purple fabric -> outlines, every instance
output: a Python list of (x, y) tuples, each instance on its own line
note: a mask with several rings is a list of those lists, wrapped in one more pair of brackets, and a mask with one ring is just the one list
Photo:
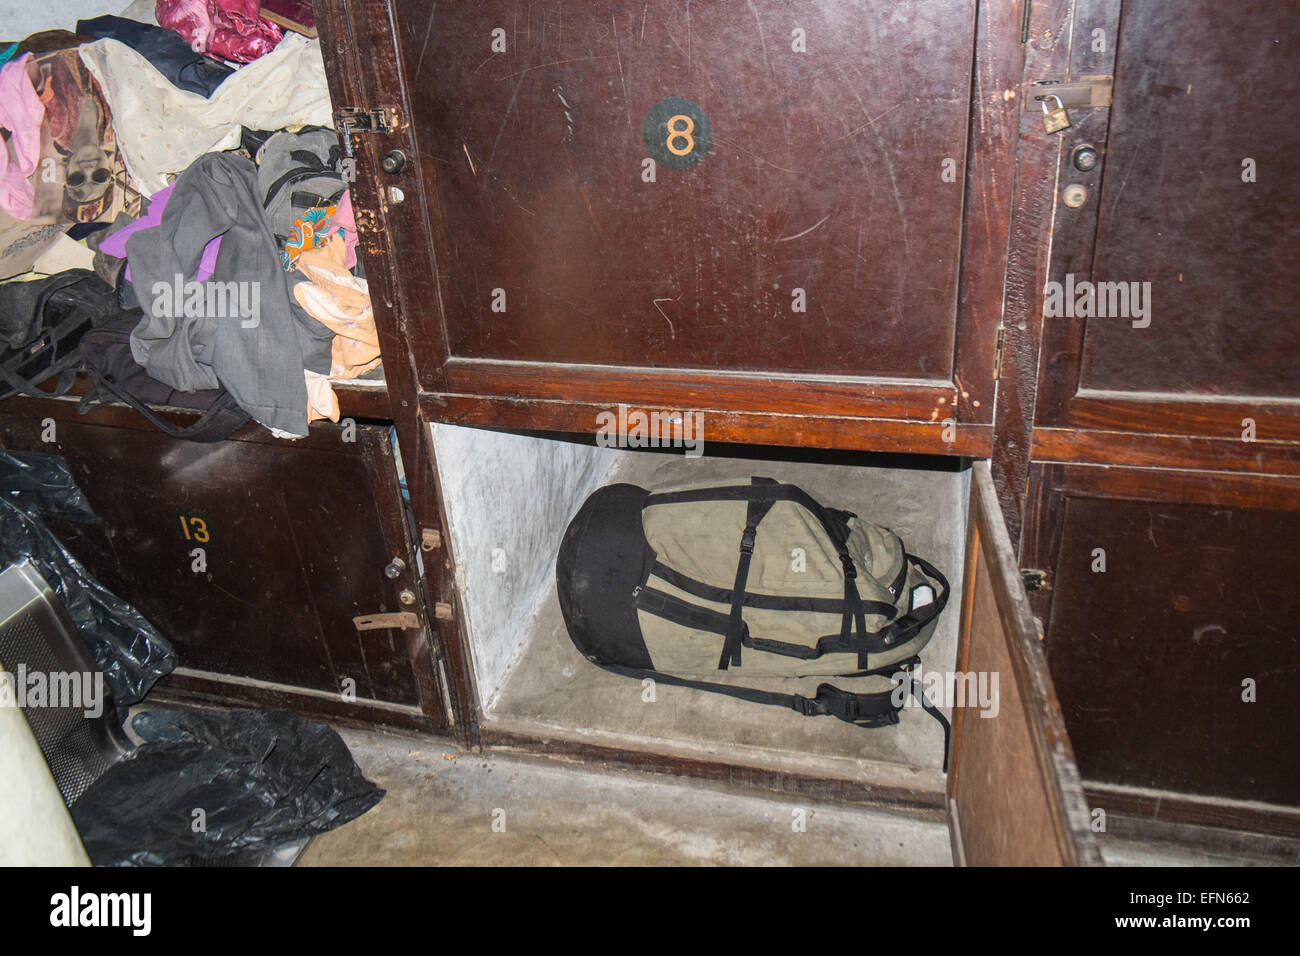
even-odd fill
[[(174, 183), (152, 195), (146, 214), (104, 239), (99, 245), (99, 251), (118, 258), (126, 258), (126, 241), (133, 233), (159, 225), (165, 207), (174, 187)], [(210, 240), (203, 249), (197, 274), (193, 279), (200, 282), (206, 281), (212, 274), (216, 263), (221, 240), (221, 235)], [(124, 277), (129, 281), (131, 277), (129, 263)]]

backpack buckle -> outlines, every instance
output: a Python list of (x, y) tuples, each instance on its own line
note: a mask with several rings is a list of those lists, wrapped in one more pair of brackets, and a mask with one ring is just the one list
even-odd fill
[(848, 692), (829, 684), (823, 684), (818, 687), (816, 701), (822, 708), (815, 713), (828, 714), (844, 721), (863, 727), (880, 727), (899, 723), (898, 710), (892, 706), (881, 709), (863, 710), (863, 695)]
[(752, 554), (755, 547), (756, 533), (756, 529), (752, 527), (746, 527), (743, 533), (740, 547), (741, 551), (748, 554)]
[(839, 689), (829, 684), (822, 684), (817, 688), (816, 701), (822, 704), (822, 713), (827, 713), (840, 719), (851, 722), (855, 721), (859, 715), (858, 701), (855, 696)]
[(818, 698), (809, 698), (796, 695), (793, 700), (793, 708), (804, 716), (808, 716), (823, 715), (827, 713), (826, 706), (820, 698), (820, 693)]

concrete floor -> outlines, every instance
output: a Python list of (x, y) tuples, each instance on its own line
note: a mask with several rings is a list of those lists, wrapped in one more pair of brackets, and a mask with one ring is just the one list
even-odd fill
[[(888, 813), (726, 791), (697, 782), (650, 775), (598, 771), (525, 758), (464, 754), (447, 745), (342, 728), (341, 732), (367, 777), (388, 791), (382, 803), (355, 821), (314, 839), (296, 865), (804, 865), (950, 866), (951, 858), (947, 826)], [(494, 819), (504, 821), (504, 833), (493, 830)], [(794, 829), (802, 818), (803, 833)]]
[[(784, 866), (952, 866), (947, 825), (882, 811), (722, 788), (702, 781), (576, 766), (538, 758), (460, 753), (449, 743), (337, 727), (367, 777), (388, 791), (378, 806), (351, 823), (313, 839), (296, 866), (573, 866), (773, 865)], [(1300, 843), (1249, 834), (1227, 835), (1217, 852), (1164, 842), (1142, 842), (1116, 834), (1103, 836), (1100, 845), (1107, 867), (1293, 865), (1300, 861)], [(793, 827), (798, 818), (804, 821), (803, 833)]]

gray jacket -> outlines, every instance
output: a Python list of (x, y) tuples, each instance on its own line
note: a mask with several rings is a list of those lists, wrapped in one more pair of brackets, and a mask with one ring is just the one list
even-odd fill
[[(199, 158), (179, 177), (158, 226), (135, 233), (125, 243), (134, 292), (145, 315), (130, 337), (134, 357), (152, 376), (178, 390), (193, 391), (224, 386), (240, 406), (261, 424), (296, 435), (307, 435), (307, 400), (304, 369), (329, 375), (332, 333), (302, 309), (292, 297), (292, 285), (302, 279), (283, 270), (274, 238), (259, 200), (256, 164), (236, 153), (210, 153)], [(219, 234), (222, 239), (213, 275), (204, 283), (193, 282), (204, 246)]]

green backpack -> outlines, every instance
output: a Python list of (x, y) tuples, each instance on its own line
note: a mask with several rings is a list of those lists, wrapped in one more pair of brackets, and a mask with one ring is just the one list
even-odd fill
[(901, 539), (888, 529), (826, 506), (795, 486), (756, 476), (750, 482), (685, 486), (653, 492), (626, 483), (601, 487), (589, 497), (568, 527), (557, 559), (557, 591), (570, 638), (587, 659), (614, 672), (790, 708), (806, 716), (829, 715), (865, 727), (898, 724), (902, 703), (899, 683), (890, 691), (856, 694), (822, 683), (814, 698), (706, 680), (720, 671), (758, 678), (827, 676), (908, 675), (908, 690), (945, 729), (945, 770), (949, 724), (909, 677), (920, 650), (930, 641), (950, 592), (946, 578), (928, 562), (907, 553)]

